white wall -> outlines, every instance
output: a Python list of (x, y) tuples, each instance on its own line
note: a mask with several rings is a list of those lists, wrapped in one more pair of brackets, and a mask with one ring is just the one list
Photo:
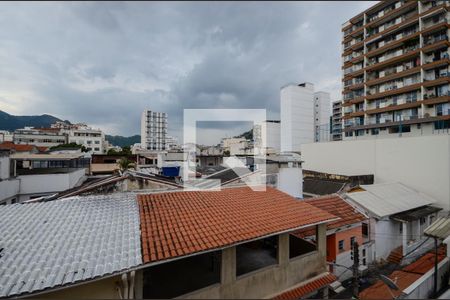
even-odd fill
[(0, 156), (0, 180), (6, 179), (9, 178), (10, 167), (10, 163), (9, 156)]
[(23, 195), (36, 194), (57, 192), (66, 190), (75, 187), (85, 175), (85, 169), (80, 169), (69, 173), (59, 174), (44, 174), (26, 175), (22, 175), (17, 177), (20, 181), (20, 194)]
[(306, 84), (306, 87), (295, 85), (289, 85), (282, 88), (280, 94), (280, 108), (281, 130), (281, 151), (285, 152), (300, 151), (300, 144), (310, 143), (314, 141), (314, 106), (313, 93), (314, 89), (312, 84)]
[[(6, 199), (7, 200), (16, 196), (19, 192), (19, 180), (15, 179), (11, 179), (13, 180), (6, 180), (0, 181), (0, 203), (5, 202)], [(10, 201), (6, 201), (8, 204), (9, 202)]]
[(294, 167), (290, 168), (283, 167), (279, 169), (277, 188), (278, 189), (294, 197), (299, 198), (303, 198), (303, 193), (302, 195), (303, 187), (303, 182), (302, 169)]
[(342, 175), (362, 175), (373, 174), (375, 178), (375, 183), (379, 183), (397, 181), (437, 199), (437, 204), (445, 209), (450, 209), (450, 135), (433, 135), (426, 136), (363, 140), (329, 142), (325, 143), (312, 143), (302, 145), (302, 159), (304, 160), (303, 169)]
[(375, 260), (386, 259), (390, 255), (391, 251), (402, 245), (402, 234), (400, 234), (400, 222), (394, 221), (387, 217), (378, 221), (371, 219), (370, 235), (372, 240), (375, 240)]

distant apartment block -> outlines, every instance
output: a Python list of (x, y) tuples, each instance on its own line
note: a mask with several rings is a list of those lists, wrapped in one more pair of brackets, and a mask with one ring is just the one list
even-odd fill
[(56, 146), (61, 144), (65, 144), (68, 142), (68, 138), (66, 134), (60, 132), (60, 130), (56, 128), (42, 128), (38, 129), (31, 127), (26, 127), (22, 129), (18, 129), (14, 132), (13, 139), (14, 144), (19, 144), (34, 145), (38, 147), (51, 147)]
[(281, 138), (281, 151), (300, 151), (300, 145), (310, 143), (317, 141), (321, 141), (321, 133), (324, 129), (329, 127), (330, 105), (330, 97), (328, 93), (322, 92), (314, 92), (314, 85), (308, 82), (299, 84), (289, 84), (281, 88), (280, 97)]
[(341, 101), (336, 101), (332, 103), (332, 115), (330, 124), (331, 124), (330, 128), (331, 132), (331, 140), (333, 141), (337, 141), (342, 140), (342, 105)]
[(373, 136), (405, 133), (406, 135), (431, 134), (437, 130), (448, 129), (450, 117), (450, 97), (449, 84), (450, 80), (449, 63), (449, 12), (450, 3), (446, 1), (402, 1), (382, 1), (354, 17), (343, 25), (343, 51), (342, 55), (343, 65), (343, 103), (344, 139), (365, 136)]
[(144, 110), (142, 114), (141, 121), (141, 148), (148, 150), (153, 150), (157, 151), (166, 150), (167, 119), (167, 114), (165, 113), (148, 110)]

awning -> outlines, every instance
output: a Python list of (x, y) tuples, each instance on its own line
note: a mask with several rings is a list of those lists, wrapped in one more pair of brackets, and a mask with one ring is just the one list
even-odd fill
[(429, 206), (425, 206), (410, 210), (396, 214), (390, 216), (391, 219), (402, 222), (411, 222), (419, 219), (442, 210), (442, 208), (440, 208), (428, 205)]
[(450, 236), (450, 217), (442, 217), (440, 218), (439, 218), (428, 227), (424, 230), (424, 235), (434, 237), (440, 239), (445, 239)]

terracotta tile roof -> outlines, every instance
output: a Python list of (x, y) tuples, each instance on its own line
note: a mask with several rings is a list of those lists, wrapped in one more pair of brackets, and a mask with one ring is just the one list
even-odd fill
[(17, 152), (22, 152), (31, 151), (37, 148), (33, 145), (15, 144), (13, 142), (7, 141), (6, 142), (0, 143), (0, 149), (5, 150), (14, 150)]
[(334, 274), (327, 273), (326, 274), (318, 278), (300, 286), (285, 292), (273, 298), (275, 300), (290, 300), (299, 299), (315, 291), (328, 285), (337, 280), (337, 278)]
[[(344, 226), (357, 223), (367, 219), (365, 216), (357, 211), (349, 204), (337, 194), (331, 194), (333, 195), (321, 196), (323, 197), (310, 198), (303, 201), (314, 206), (318, 208), (326, 211), (340, 218), (339, 220), (333, 222), (327, 223), (327, 230), (334, 229)], [(315, 230), (302, 229), (294, 233), (296, 236), (303, 237), (311, 236), (315, 234)]]
[(137, 197), (140, 209), (142, 245), (143, 249), (144, 263), (159, 261), (203, 251), (225, 247), (244, 241), (266, 236), (318, 223), (323, 223), (336, 217), (309, 204), (298, 200), (276, 189), (269, 188), (265, 191), (254, 191), (247, 187), (223, 189), (219, 191), (186, 191), (141, 195)]
[[(435, 255), (433, 252), (429, 252), (413, 263), (405, 267), (401, 270), (395, 271), (388, 277), (395, 282), (400, 289), (399, 291), (391, 290), (393, 295), (396, 297), (400, 295), (404, 289), (406, 289), (426, 273), (431, 270), (434, 266)], [(359, 299), (392, 299), (392, 296), (387, 286), (379, 279), (375, 284), (364, 290), (359, 295)], [(446, 252), (445, 247), (440, 247), (438, 254), (438, 262), (442, 261), (446, 256)]]

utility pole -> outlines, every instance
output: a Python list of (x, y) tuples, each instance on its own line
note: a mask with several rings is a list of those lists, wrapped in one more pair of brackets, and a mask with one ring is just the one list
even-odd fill
[(353, 295), (354, 299), (359, 299), (359, 246), (357, 242), (355, 241), (352, 246), (353, 256)]
[(435, 236), (434, 238), (435, 248), (435, 255), (434, 272), (434, 296), (438, 295), (437, 294), (438, 288), (438, 240)]

